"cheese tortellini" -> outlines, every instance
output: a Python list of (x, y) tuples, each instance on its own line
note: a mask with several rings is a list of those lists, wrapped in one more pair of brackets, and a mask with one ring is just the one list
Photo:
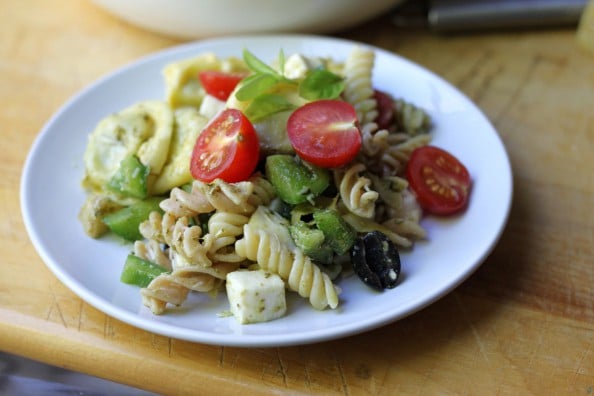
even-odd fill
[(106, 184), (118, 169), (122, 160), (131, 154), (135, 154), (143, 164), (149, 167), (152, 179), (159, 175), (164, 166), (167, 159), (174, 126), (174, 119), (173, 112), (166, 103), (159, 101), (146, 101), (134, 105), (119, 112), (111, 115), (102, 120), (90, 135), (87, 147), (84, 155), (85, 173), (83, 185), (92, 190), (102, 192)]
[(160, 195), (169, 191), (173, 188), (193, 181), (190, 171), (190, 160), (194, 145), (200, 132), (208, 122), (208, 118), (200, 114), (197, 109), (190, 107), (184, 107), (174, 111), (174, 127), (167, 160), (161, 172), (155, 181), (152, 187), (152, 193), (156, 195)]

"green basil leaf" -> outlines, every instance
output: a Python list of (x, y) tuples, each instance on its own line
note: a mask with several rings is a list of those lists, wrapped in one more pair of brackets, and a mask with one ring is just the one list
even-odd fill
[(265, 117), (282, 111), (291, 110), (298, 107), (291, 103), (283, 96), (274, 94), (263, 94), (254, 99), (245, 110), (245, 115), (253, 122), (257, 122)]
[(278, 84), (280, 76), (279, 77), (269, 74), (254, 74), (244, 79), (241, 83), (241, 85), (235, 94), (235, 97), (240, 101), (245, 101), (253, 99), (262, 94), (264, 94), (277, 84)]
[(256, 56), (246, 49), (244, 49), (243, 53), (243, 57), (245, 62), (249, 69), (257, 73), (277, 75), (278, 77), (278, 73), (271, 67), (256, 57)]
[(283, 50), (281, 49), (279, 53), (279, 58), (278, 60), (279, 64), (279, 68), (281, 76), (284, 76), (285, 74), (285, 55)]
[(307, 100), (334, 99), (338, 97), (345, 87), (345, 83), (343, 78), (325, 69), (313, 69), (300, 84), (299, 89), (299, 95), (303, 98)]

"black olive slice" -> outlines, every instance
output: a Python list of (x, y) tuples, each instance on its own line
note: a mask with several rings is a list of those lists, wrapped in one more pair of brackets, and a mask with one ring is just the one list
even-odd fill
[(376, 290), (381, 291), (387, 288), (393, 288), (396, 286), (401, 270), (400, 256), (396, 247), (386, 235), (378, 231), (374, 231), (357, 238), (351, 252), (352, 263), (354, 271), (363, 282), (370, 287)]
[(400, 257), (396, 247), (390, 239), (384, 234), (378, 231), (374, 231), (365, 235), (363, 239), (364, 241), (368, 266), (378, 277), (382, 284), (383, 288), (393, 288), (396, 286), (401, 269)]
[(354, 271), (357, 275), (365, 284), (374, 289), (380, 291), (384, 289), (380, 279), (368, 265), (366, 257), (366, 251), (364, 242), (362, 238), (357, 238), (353, 246), (351, 256), (353, 268)]

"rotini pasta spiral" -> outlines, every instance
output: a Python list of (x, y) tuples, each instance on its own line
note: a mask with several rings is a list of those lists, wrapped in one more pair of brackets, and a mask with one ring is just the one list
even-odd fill
[(168, 304), (179, 306), (185, 301), (190, 291), (205, 292), (211, 292), (219, 287), (222, 283), (226, 273), (237, 269), (236, 265), (225, 270), (217, 264), (206, 267), (201, 265), (188, 265), (186, 259), (174, 250), (169, 248), (170, 258), (170, 263), (173, 267), (177, 267), (170, 273), (164, 273), (158, 276), (145, 288), (141, 289), (141, 293), (143, 304), (149, 308), (153, 314), (161, 314), (165, 312)]
[(161, 314), (166, 310), (167, 304), (179, 306), (187, 299), (187, 296), (190, 291), (203, 292), (209, 292), (213, 293), (219, 289), (228, 273), (237, 270), (238, 265), (233, 263), (216, 263), (211, 266), (206, 267), (199, 265), (189, 265), (183, 258), (172, 251), (172, 259), (175, 269), (170, 273), (165, 273), (158, 276), (145, 288), (141, 289), (141, 293), (144, 305), (150, 308), (154, 314)]
[(426, 232), (424, 228), (416, 221), (409, 219), (391, 218), (381, 224), (395, 233), (409, 240), (408, 246), (412, 246), (413, 240), (420, 240), (426, 238)]
[(373, 218), (375, 211), (375, 203), (379, 196), (377, 192), (371, 189), (371, 180), (365, 177), (360, 174), (367, 169), (363, 163), (354, 163), (347, 168), (334, 171), (335, 183), (338, 187), (341, 200), (349, 211), (363, 218)]
[(141, 295), (143, 304), (149, 308), (153, 314), (162, 314), (165, 310), (168, 303), (174, 305), (179, 306), (185, 301), (190, 290), (182, 285), (173, 281), (171, 274), (161, 274), (151, 282), (147, 288), (141, 289)]
[(422, 109), (401, 99), (399, 99), (394, 101), (394, 106), (396, 119), (399, 129), (412, 136), (422, 133), (427, 133), (431, 125), (431, 120), (427, 113)]
[(357, 232), (364, 233), (368, 233), (374, 231), (379, 231), (383, 233), (395, 244), (404, 248), (408, 248), (412, 246), (412, 240), (392, 230), (386, 226), (371, 219), (366, 219), (358, 216), (352, 213), (347, 213), (343, 215), (343, 219), (349, 223)]
[(178, 217), (187, 216), (194, 216), (200, 213), (207, 213), (215, 209), (204, 194), (198, 192), (199, 190), (196, 184), (197, 182), (193, 182), (191, 191), (189, 192), (182, 189), (183, 188), (176, 187), (171, 190), (169, 198), (165, 199), (160, 203), (160, 207), (167, 212)]
[(359, 120), (360, 124), (364, 125), (377, 119), (377, 103), (374, 97), (374, 92), (371, 79), (375, 58), (374, 52), (357, 45), (351, 52), (347, 58), (344, 66), (345, 88), (343, 94), (345, 100), (354, 106)]
[(274, 190), (270, 182), (257, 174), (249, 180), (244, 182), (230, 183), (217, 179), (211, 183), (207, 183), (195, 180), (192, 184), (190, 193), (180, 188), (174, 188), (171, 192), (169, 198), (161, 202), (162, 209), (179, 217), (184, 216), (192, 216), (202, 213), (208, 213), (216, 210), (228, 212), (249, 214), (253, 212), (257, 206), (267, 204), (274, 196)]
[(160, 243), (153, 239), (149, 239), (141, 242), (140, 240), (135, 241), (133, 249), (135, 255), (143, 259), (150, 261), (168, 269), (172, 268), (171, 260), (169, 258), (166, 252), (161, 249)]
[(141, 233), (145, 238), (154, 240), (168, 245), (177, 252), (185, 257), (188, 262), (205, 266), (213, 264), (207, 255), (210, 248), (211, 238), (202, 238), (202, 228), (198, 225), (190, 225), (190, 221), (187, 216), (176, 218), (173, 214), (166, 212), (162, 215), (158, 212), (154, 211), (149, 215), (149, 219), (141, 224), (139, 228)]
[(208, 292), (213, 290), (220, 285), (222, 281), (208, 274), (197, 272), (189, 274), (182, 278), (174, 272), (170, 274), (162, 274), (157, 277), (145, 288), (141, 289), (141, 294), (144, 305), (150, 308), (154, 314), (162, 314), (166, 309), (168, 303), (177, 306), (181, 305), (187, 298), (188, 293), (192, 290), (202, 292)]
[(362, 153), (367, 157), (373, 157), (386, 150), (389, 146), (388, 140), (389, 136), (389, 131), (386, 129), (379, 129), (377, 124), (374, 122), (369, 122), (361, 126), (362, 148)]
[(208, 254), (212, 261), (219, 262), (240, 262), (246, 259), (235, 252), (234, 245), (237, 238), (243, 234), (243, 226), (249, 221), (249, 217), (241, 214), (222, 212), (216, 212), (208, 219), (208, 226), (209, 234), (212, 238)]
[(375, 221), (394, 233), (403, 238), (399, 243), (400, 245), (404, 244), (410, 246), (414, 240), (422, 239), (426, 237), (426, 232), (419, 223), (422, 213), (421, 209), (412, 193), (408, 189), (408, 183), (406, 179), (396, 176), (390, 176), (382, 178), (376, 175), (370, 175), (374, 185), (379, 194), (379, 201), (376, 212)]
[(416, 148), (427, 145), (431, 140), (431, 136), (427, 134), (419, 134), (400, 143), (389, 146), (386, 150), (384, 150), (379, 159), (379, 162), (382, 169), (382, 174), (402, 174), (413, 150)]

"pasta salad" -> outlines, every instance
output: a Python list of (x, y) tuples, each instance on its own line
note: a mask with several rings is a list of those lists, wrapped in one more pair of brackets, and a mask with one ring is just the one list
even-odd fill
[(230, 313), (242, 324), (273, 320), (286, 314), (285, 290), (306, 298), (315, 310), (334, 309), (340, 304), (340, 278), (357, 275), (365, 285), (379, 291), (397, 286), (401, 269), (399, 249), (409, 249), (427, 234), (419, 222), (424, 212), (447, 215), (465, 210), (471, 185), (468, 171), (454, 156), (430, 144), (431, 119), (423, 109), (378, 89), (371, 84), (375, 57), (373, 50), (356, 45), (345, 60), (279, 53), (279, 57), (268, 65), (246, 49), (240, 57), (221, 58), (211, 52), (168, 64), (163, 71), (166, 93), (165, 99), (140, 102), (102, 120), (90, 135), (84, 156), (85, 172), (82, 184), (89, 194), (78, 215), (87, 235), (96, 239), (110, 231), (134, 244), (124, 264), (121, 281), (139, 286), (143, 303), (156, 315), (183, 304), (191, 292), (228, 294)]

